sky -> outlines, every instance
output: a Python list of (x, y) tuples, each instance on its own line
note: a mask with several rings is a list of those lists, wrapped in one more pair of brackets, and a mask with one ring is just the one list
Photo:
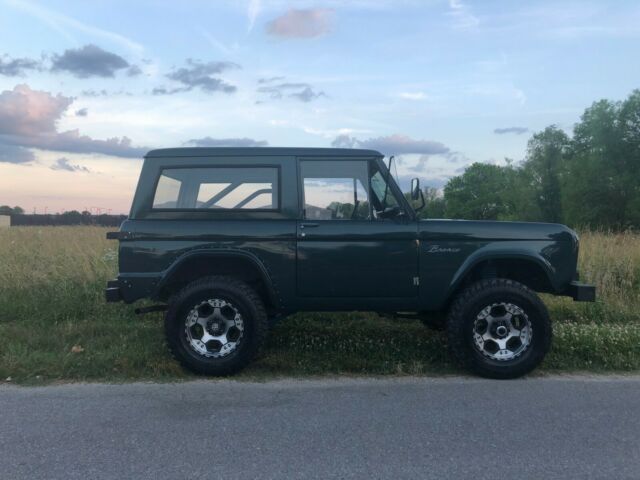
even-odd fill
[(398, 159), (398, 173), (406, 190), (409, 177), (417, 176), (427, 185), (439, 188), (473, 162), (502, 164), (506, 158), (522, 161), (530, 135), (554, 123), (569, 133), (586, 107), (601, 97), (619, 101), (640, 85), (640, 2), (534, 1), (407, 0), (297, 1), (274, 0), (220, 1), (54, 1), (0, 0), (0, 204), (18, 205), (38, 213), (88, 209), (94, 212), (128, 213), (145, 151), (155, 148), (187, 146), (279, 146), (375, 148)]

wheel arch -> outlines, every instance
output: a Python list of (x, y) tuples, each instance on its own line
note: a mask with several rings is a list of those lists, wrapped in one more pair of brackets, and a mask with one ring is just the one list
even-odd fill
[(505, 251), (503, 252), (481, 252), (468, 258), (456, 272), (449, 286), (447, 297), (447, 305), (462, 290), (477, 281), (489, 278), (504, 278), (519, 282), (537, 292), (553, 293), (558, 291), (554, 281), (554, 266), (538, 252)]
[(156, 297), (165, 300), (175, 293), (188, 283), (210, 275), (228, 275), (246, 282), (255, 288), (269, 309), (277, 310), (280, 306), (280, 301), (270, 275), (263, 262), (254, 254), (244, 251), (224, 249), (216, 250), (209, 249), (188, 252), (178, 257), (164, 273), (156, 289)]

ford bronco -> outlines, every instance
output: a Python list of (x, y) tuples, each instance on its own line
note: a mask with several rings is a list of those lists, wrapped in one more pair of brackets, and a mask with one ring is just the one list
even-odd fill
[(118, 232), (109, 232), (108, 238), (119, 240), (119, 275), (106, 288), (106, 301), (134, 302), (145, 297), (163, 304), (154, 307), (165, 311), (165, 334), (170, 351), (186, 368), (206, 375), (228, 375), (250, 363), (264, 342), (271, 322), (295, 312), (361, 310), (416, 317), (432, 323), (443, 317), (450, 350), (463, 366), (484, 377), (515, 378), (535, 369), (550, 348), (552, 329), (547, 309), (535, 292), (567, 296), (579, 301), (595, 301), (595, 287), (577, 282), (578, 235), (560, 224), (427, 219), (419, 220), (411, 203), (425, 205), (418, 179), (413, 179), (407, 200), (378, 151), (358, 149), (275, 148), (183, 148), (154, 150), (146, 155), (130, 213)]

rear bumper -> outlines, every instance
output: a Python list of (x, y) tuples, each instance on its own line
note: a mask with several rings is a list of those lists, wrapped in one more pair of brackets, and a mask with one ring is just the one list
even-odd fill
[(111, 280), (107, 282), (107, 287), (105, 290), (105, 296), (106, 302), (119, 302), (123, 300), (122, 295), (120, 283), (118, 280)]
[(574, 301), (589, 302), (595, 302), (596, 298), (596, 289), (594, 285), (585, 284), (578, 281), (572, 281), (569, 285), (565, 293), (568, 296), (572, 297)]

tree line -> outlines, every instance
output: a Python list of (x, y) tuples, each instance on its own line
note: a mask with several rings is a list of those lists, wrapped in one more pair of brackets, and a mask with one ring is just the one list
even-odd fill
[(25, 214), (23, 209), (19, 207), (14, 207), (11, 211), (3, 210), (4, 206), (0, 206), (0, 214), (7, 214), (11, 216), (11, 225), (16, 226), (58, 226), (81, 225), (92, 225), (114, 227), (118, 227), (126, 219), (126, 215), (116, 215), (104, 214), (94, 215), (87, 211), (80, 212), (75, 210), (65, 212), (57, 214)]
[(533, 135), (529, 141), (524, 159), (519, 165), (508, 159), (505, 166), (480, 163), (471, 164), (461, 175), (451, 178), (445, 186), (442, 194), (433, 188), (425, 188), (427, 204), (420, 216), (428, 218), (442, 218), (560, 222), (576, 227), (601, 228), (617, 230), (640, 227), (640, 90), (635, 90), (623, 101), (599, 100), (586, 109), (570, 135), (557, 126), (552, 125)]
[(20, 206), (11, 207), (7, 205), (1, 205), (0, 208), (0, 215), (18, 215), (23, 214), (25, 213), (23, 208), (19, 207)]

